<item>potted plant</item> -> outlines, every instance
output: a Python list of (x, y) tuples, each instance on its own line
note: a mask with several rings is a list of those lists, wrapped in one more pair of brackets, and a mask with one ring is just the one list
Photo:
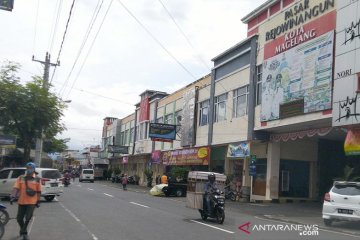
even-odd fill
[(153, 171), (150, 169), (145, 169), (144, 173), (146, 177), (147, 181), (147, 187), (152, 187), (153, 175)]

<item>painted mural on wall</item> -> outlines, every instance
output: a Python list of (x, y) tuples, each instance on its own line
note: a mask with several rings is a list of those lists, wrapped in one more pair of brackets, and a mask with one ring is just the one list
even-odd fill
[[(279, 119), (280, 111), (280, 105), (286, 103), (301, 99), (304, 99), (304, 113), (308, 113), (332, 108), (331, 100), (333, 53), (334, 32), (331, 31), (316, 38), (275, 56), (265, 60), (263, 64), (262, 97), (261, 121), (267, 121)], [(302, 31), (300, 27), (298, 31)], [(297, 34), (303, 34), (300, 32)]]
[(334, 87), (333, 114), (333, 126), (343, 126), (356, 124), (360, 124), (360, 96), (359, 92), (360, 86), (360, 59), (360, 0), (345, 0), (338, 2), (337, 9), (336, 43), (335, 62)]

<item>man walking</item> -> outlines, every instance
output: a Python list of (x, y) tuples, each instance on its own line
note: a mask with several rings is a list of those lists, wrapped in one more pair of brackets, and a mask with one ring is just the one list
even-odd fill
[(35, 164), (31, 162), (26, 164), (26, 171), (25, 175), (22, 175), (18, 177), (14, 185), (13, 191), (11, 195), (10, 204), (16, 199), (18, 199), (18, 204), (17, 221), (19, 225), (20, 229), (20, 236), (24, 240), (28, 239), (27, 227), (33, 215), (35, 207), (39, 207), (39, 203), (41, 194), (41, 188), (40, 179), (36, 176), (35, 171)]

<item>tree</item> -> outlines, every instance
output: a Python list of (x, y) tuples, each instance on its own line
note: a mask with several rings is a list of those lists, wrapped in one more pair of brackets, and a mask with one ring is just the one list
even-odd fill
[(63, 115), (62, 111), (66, 105), (54, 94), (43, 88), (43, 81), (40, 77), (36, 76), (29, 82), (23, 85), (20, 82), (20, 78), (16, 75), (21, 66), (17, 63), (12, 62), (8, 62), (0, 68), (0, 126), (2, 126), (4, 134), (13, 134), (20, 138), (24, 148), (24, 161), (30, 160), (30, 153), (31, 147), (37, 138), (44, 137), (51, 140), (56, 134), (60, 133), (65, 129), (64, 125), (60, 123), (60, 119)]
[(67, 145), (65, 144), (70, 140), (69, 138), (63, 139), (56, 139), (54, 136), (52, 139), (48, 139), (44, 141), (43, 146), (43, 151), (46, 152), (56, 152), (60, 153), (68, 149)]

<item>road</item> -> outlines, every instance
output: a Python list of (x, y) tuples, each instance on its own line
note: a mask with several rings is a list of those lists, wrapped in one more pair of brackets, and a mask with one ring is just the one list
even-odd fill
[[(29, 227), (29, 238), (35, 240), (66, 240), (149, 240), (166, 239), (173, 240), (196, 239), (217, 240), (222, 239), (277, 239), (333, 239), (339, 240), (360, 239), (360, 235), (343, 233), (329, 230), (313, 228), (309, 231), (305, 231), (304, 226), (291, 225), (277, 220), (271, 220), (243, 212), (238, 209), (230, 207), (226, 209), (226, 218), (224, 224), (220, 225), (214, 222), (201, 220), (200, 215), (197, 211), (185, 207), (185, 198), (176, 198), (154, 197), (142, 191), (137, 192), (133, 190), (124, 191), (110, 183), (103, 182), (87, 183), (76, 183), (65, 189), (64, 194), (52, 202), (42, 202), (40, 208), (36, 209), (34, 217)], [(6, 232), (3, 239), (12, 240), (18, 239), (18, 228), (13, 218), (6, 227)], [(16, 215), (16, 205), (9, 206), (9, 212), (12, 217)], [(303, 234), (315, 234), (315, 236), (308, 236)], [(238, 228), (242, 225), (242, 230)]]

